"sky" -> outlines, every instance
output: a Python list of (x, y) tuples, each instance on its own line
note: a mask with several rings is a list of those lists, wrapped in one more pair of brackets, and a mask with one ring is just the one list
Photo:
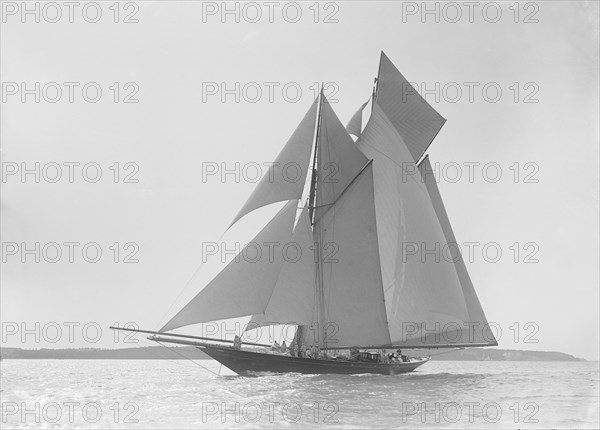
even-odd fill
[(206, 245), (224, 238), (229, 244), (246, 241), (277, 208), (268, 207), (251, 214), (222, 236), (256, 184), (255, 165), (272, 162), (310, 106), (321, 81), (338, 117), (345, 123), (370, 94), (382, 50), (447, 121), (429, 149), (430, 160), (438, 169), (439, 185), (458, 243), (477, 242), (467, 267), (486, 315), (501, 331), (498, 347), (566, 352), (587, 359), (598, 359), (599, 335), (599, 67), (598, 2), (479, 3), (472, 13), (462, 1), (450, 7), (434, 2), (427, 3), (433, 12), (425, 13), (422, 2), (379, 2), (277, 3), (270, 16), (265, 2), (228, 4), (240, 13), (223, 14), (221, 2), (141, 2), (100, 4), (101, 16), (92, 8), (70, 10), (39, 7), (39, 23), (34, 12), (23, 15), (20, 2), (2, 2), (1, 57), (2, 104), (0, 137), (2, 146), (1, 221), (2, 251), (1, 296), (2, 346), (31, 347), (123, 347), (132, 345), (108, 331), (108, 325), (132, 322), (148, 330), (158, 329), (219, 270), (219, 261), (203, 262)]

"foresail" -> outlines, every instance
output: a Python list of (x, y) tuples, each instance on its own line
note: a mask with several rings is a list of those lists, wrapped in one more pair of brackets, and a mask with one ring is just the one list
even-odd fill
[(188, 325), (230, 318), (241, 317), (264, 312), (278, 278), (284, 261), (283, 247), (290, 242), (297, 208), (298, 200), (290, 200), (278, 213), (238, 255), (203, 289), (178, 313), (159, 331), (167, 331)]
[(389, 344), (390, 338), (387, 321), (381, 274), (374, 199), (373, 194), (373, 166), (368, 164), (333, 207), (324, 213), (318, 224), (322, 232), (323, 266), (323, 275), (325, 306), (325, 324), (327, 347), (363, 345), (380, 345)]
[(230, 227), (245, 215), (254, 210), (272, 203), (287, 200), (300, 199), (303, 191), (308, 169), (314, 136), (316, 120), (317, 104), (316, 99), (293, 134), (252, 193), (242, 208), (231, 223)]
[(445, 236), (448, 247), (448, 254), (447, 258), (453, 262), (461, 285), (469, 316), (469, 320), (473, 325), (467, 330), (462, 330), (454, 334), (454, 337), (459, 336), (459, 343), (470, 343), (493, 346), (498, 345), (493, 333), (489, 328), (489, 325), (480, 303), (463, 259), (440, 194), (432, 168), (427, 155), (418, 166), (422, 179), (426, 185), (429, 195)]
[(445, 343), (452, 343), (452, 329), (470, 323), (470, 316), (460, 282), (453, 263), (445, 260), (437, 250), (446, 245), (446, 239), (426, 187), (421, 178), (413, 157), (391, 121), (378, 105), (374, 102), (371, 117), (356, 145), (369, 157), (373, 158), (374, 172), (375, 202), (382, 275), (388, 323), (392, 344), (401, 345), (439, 346)]
[(444, 124), (446, 120), (430, 105), (419, 94), (382, 51), (381, 56), (377, 86), (377, 91), (375, 100), (397, 130), (411, 154), (415, 162), (419, 160)]

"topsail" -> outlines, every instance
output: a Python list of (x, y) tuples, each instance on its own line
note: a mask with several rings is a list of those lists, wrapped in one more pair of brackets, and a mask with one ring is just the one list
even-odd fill
[(375, 100), (399, 134), (416, 162), (421, 158), (446, 121), (414, 88), (411, 84), (398, 70), (382, 51), (380, 63)]

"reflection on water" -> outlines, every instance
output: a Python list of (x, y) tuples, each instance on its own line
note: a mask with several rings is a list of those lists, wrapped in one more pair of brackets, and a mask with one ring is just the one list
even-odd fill
[(599, 363), (559, 362), (429, 362), (413, 373), (393, 376), (375, 375), (268, 375), (260, 377), (239, 377), (213, 361), (198, 361), (204, 368), (184, 360), (3, 360), (1, 366), (2, 428), (216, 428), (318, 428), (465, 428), (599, 428)]

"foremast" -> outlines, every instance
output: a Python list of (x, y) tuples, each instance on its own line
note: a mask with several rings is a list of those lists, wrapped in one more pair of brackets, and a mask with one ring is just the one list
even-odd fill
[(309, 194), (309, 216), (311, 221), (316, 268), (315, 279), (316, 294), (317, 328), (317, 341), (321, 349), (327, 348), (326, 330), (325, 323), (325, 300), (323, 276), (323, 262), (322, 255), (323, 245), (320, 222), (317, 218), (317, 209), (320, 203), (318, 188), (319, 184), (320, 159), (319, 154), (320, 147), (319, 143), (322, 117), (323, 93), (323, 84), (321, 88), (319, 95), (317, 115), (317, 121), (315, 129), (314, 149), (311, 184)]

